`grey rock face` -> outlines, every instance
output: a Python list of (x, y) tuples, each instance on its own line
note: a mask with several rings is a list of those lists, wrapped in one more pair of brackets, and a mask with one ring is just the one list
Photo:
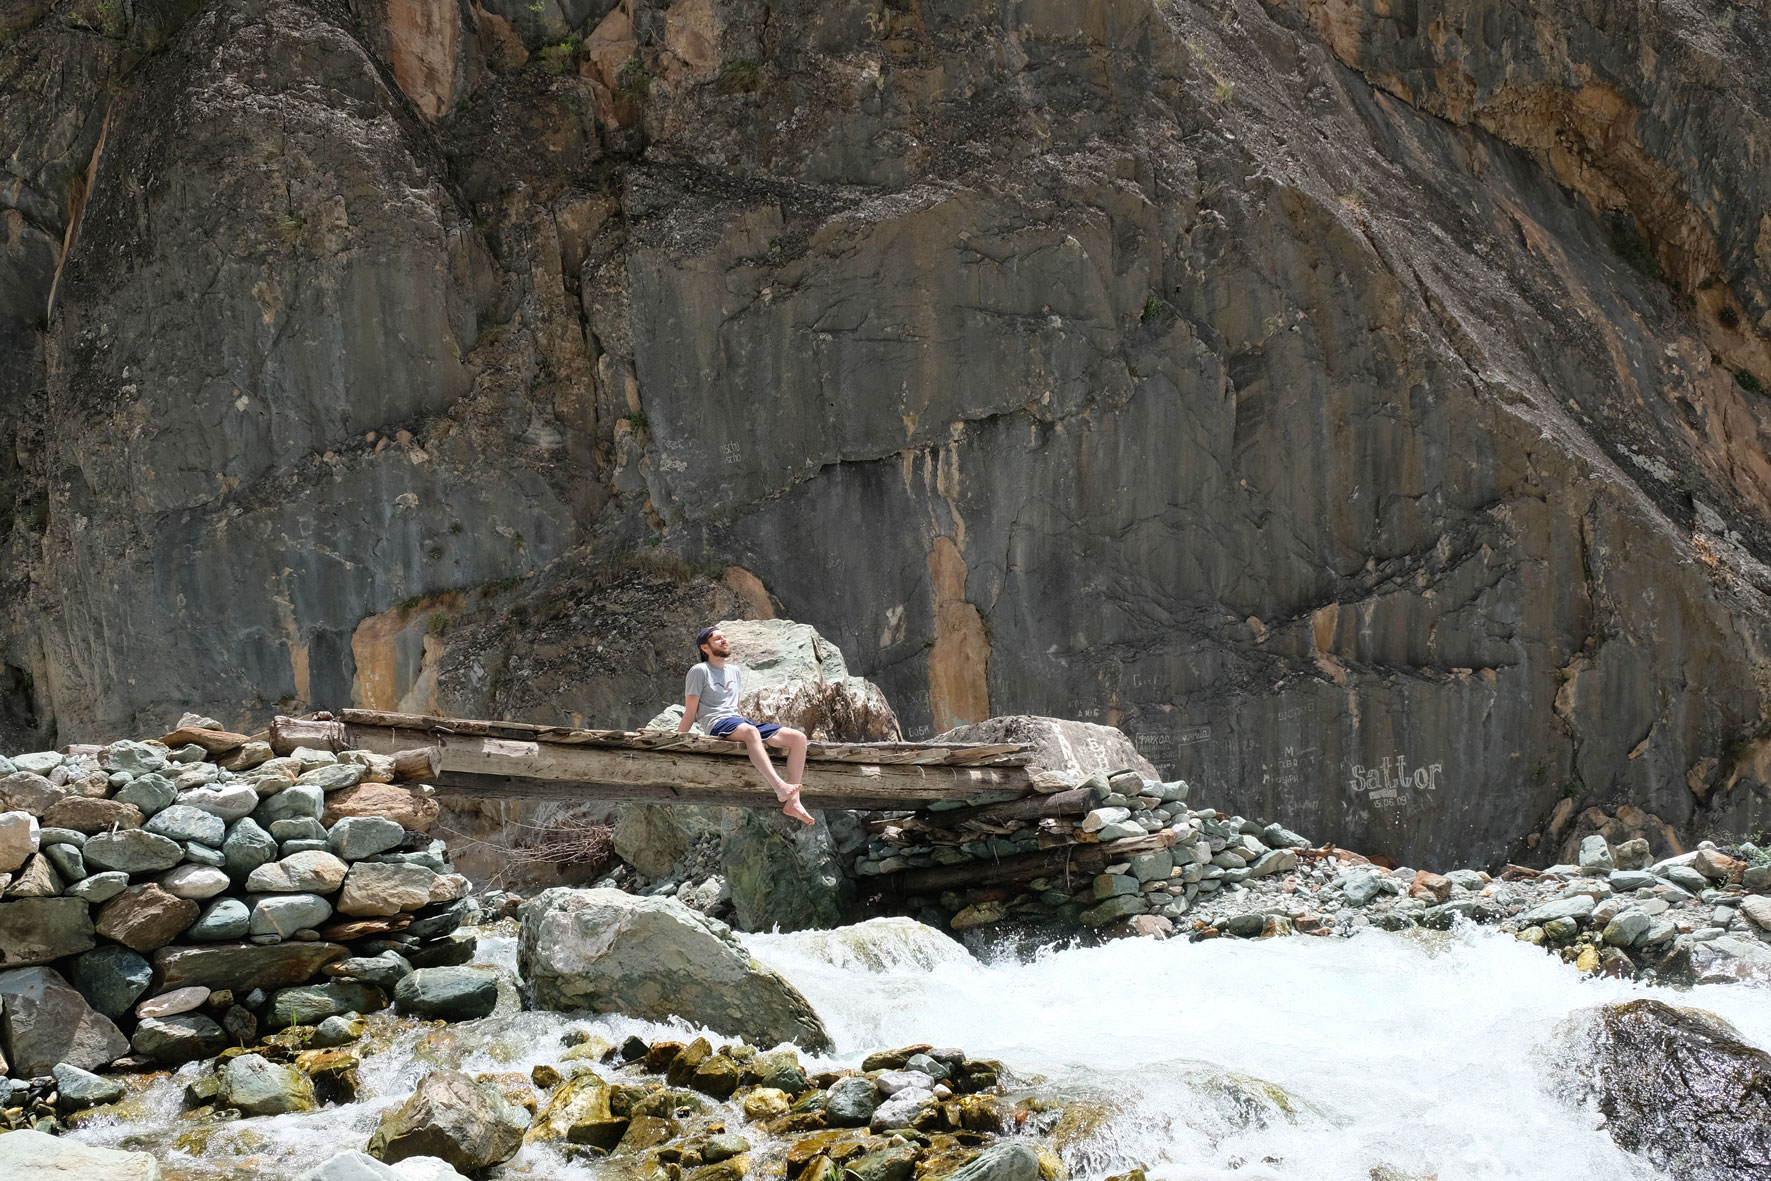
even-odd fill
[(730, 809), (722, 827), (721, 869), (730, 887), (737, 925), (747, 931), (767, 931), (778, 927), (783, 931), (837, 927), (853, 921), (857, 916), (854, 886), (842, 868), (827, 824), (807, 826), (776, 813), (752, 809)]
[(770, 1046), (785, 1040), (813, 1051), (829, 1042), (818, 1015), (791, 984), (767, 968), (755, 964), (723, 924), (695, 913), (670, 899), (633, 897), (614, 890), (554, 889), (529, 900), (522, 909), (518, 965), (538, 1007), (561, 1010), (586, 1009), (658, 1019), (673, 1015)]
[(82, 996), (57, 973), (48, 968), (36, 967), (0, 972), (0, 1049), (14, 1073), (24, 1078), (48, 1074), (56, 1063), (67, 1063), (87, 1070), (104, 1066), (127, 1053), (129, 1043), (109, 1018), (93, 1010)]

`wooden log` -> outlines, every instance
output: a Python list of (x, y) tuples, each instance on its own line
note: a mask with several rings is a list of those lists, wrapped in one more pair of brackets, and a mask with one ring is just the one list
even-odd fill
[(442, 768), (442, 753), (439, 747), (425, 746), (400, 751), (393, 754), (393, 781), (397, 783), (414, 782), (431, 782), (440, 775)]
[[(447, 733), (280, 717), (272, 721), (272, 748), (282, 752), (305, 746), (334, 750), (361, 749), (390, 754), (426, 744), (437, 749), (441, 765), (432, 783), (490, 794), (552, 799), (650, 800), (780, 807), (773, 794), (746, 759), (697, 751), (621, 749)], [(953, 767), (809, 761), (803, 780), (802, 800), (810, 808), (872, 808), (913, 809), (939, 800), (998, 801), (1027, 794), (1029, 772), (1023, 767)]]
[(1166, 830), (1104, 844), (1074, 844), (991, 860), (902, 871), (865, 880), (867, 884), (882, 892), (900, 895), (936, 893), (951, 889), (1025, 882), (1038, 877), (1064, 873), (1070, 877), (1071, 889), (1080, 888), (1078, 877), (1082, 882), (1103, 871), (1105, 867), (1135, 855), (1172, 847), (1179, 838), (1173, 830)]
[(224, 753), (239, 749), (251, 740), (249, 736), (230, 732), (192, 727), (185, 727), (166, 734), (160, 741), (170, 748), (175, 749), (188, 744), (198, 745), (211, 754)]
[(935, 829), (950, 829), (973, 823), (999, 824), (1061, 816), (1083, 815), (1097, 806), (1102, 796), (1095, 787), (1080, 787), (1049, 795), (1036, 795), (1012, 801), (928, 813), (917, 818), (918, 826)]

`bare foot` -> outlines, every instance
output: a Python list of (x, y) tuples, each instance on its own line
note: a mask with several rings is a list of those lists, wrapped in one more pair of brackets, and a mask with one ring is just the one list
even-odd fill
[(805, 808), (799, 797), (800, 785), (792, 785), (790, 792), (784, 802), (783, 812), (788, 816), (809, 825), (817, 823), (815, 819)]

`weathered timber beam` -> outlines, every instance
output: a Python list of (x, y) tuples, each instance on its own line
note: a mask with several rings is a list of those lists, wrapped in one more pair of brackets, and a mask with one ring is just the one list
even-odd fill
[(923, 829), (952, 829), (973, 821), (995, 824), (1005, 822), (1067, 816), (1080, 816), (1098, 806), (1102, 795), (1095, 787), (1081, 787), (1048, 795), (1039, 795), (1003, 802), (930, 813), (916, 817), (916, 826)]
[[(452, 795), (477, 798), (526, 799), (568, 802), (648, 803), (724, 807), (749, 807), (780, 808), (772, 793), (757, 780), (752, 784), (723, 787), (680, 785), (668, 786), (597, 783), (476, 774), (446, 771), (432, 781), (441, 800)], [(857, 791), (825, 791), (807, 787), (801, 793), (808, 809), (864, 810), (904, 808), (902, 799), (865, 794)]]
[[(283, 753), (300, 745), (333, 750), (356, 749), (392, 754), (416, 747), (434, 747), (440, 755), (438, 782), (447, 783), (456, 775), (490, 777), (508, 782), (526, 780), (577, 785), (577, 791), (535, 789), (527, 794), (544, 794), (549, 798), (668, 798), (671, 791), (684, 802), (697, 793), (722, 793), (755, 806), (779, 806), (746, 759), (700, 752), (573, 746), (541, 742), (279, 717), (272, 722), (272, 748)], [(1024, 767), (965, 767), (808, 761), (801, 797), (808, 807), (916, 808), (939, 800), (993, 801), (1017, 798), (1030, 792), (1030, 772)], [(668, 794), (659, 797), (614, 794), (639, 789), (658, 789)], [(830, 801), (867, 800), (862, 806)]]
[(1103, 871), (1106, 866), (1140, 854), (1174, 846), (1178, 838), (1172, 830), (1164, 830), (1138, 838), (1129, 838), (1106, 844), (1073, 844), (991, 860), (907, 870), (866, 880), (866, 886), (880, 892), (900, 895), (932, 893), (950, 889), (1025, 882), (1038, 877), (1059, 874), (1069, 875), (1074, 889), (1077, 878), (1087, 879)]

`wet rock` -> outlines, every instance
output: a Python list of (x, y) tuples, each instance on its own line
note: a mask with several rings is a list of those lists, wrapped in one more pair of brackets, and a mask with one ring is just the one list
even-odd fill
[(1038, 1154), (1033, 1147), (1023, 1143), (1012, 1142), (989, 1145), (968, 1163), (946, 1175), (945, 1181), (1038, 1181), (1040, 1174), (1040, 1163)]
[(919, 1151), (915, 1144), (892, 1144), (888, 1142), (887, 1146), (875, 1149), (848, 1162), (843, 1170), (843, 1178), (855, 1181), (910, 1181)]
[(869, 1121), (872, 1129), (877, 1131), (910, 1126), (924, 1106), (934, 1101), (933, 1091), (924, 1086), (911, 1086), (902, 1088), (885, 1099), (875, 1110)]
[(273, 1063), (256, 1053), (233, 1057), (222, 1069), (220, 1099), (226, 1106), (235, 1108), (249, 1116), (274, 1115), (315, 1110), (316, 1105), (313, 1081), (291, 1066)]
[(362, 1037), (368, 1026), (361, 1016), (335, 1015), (326, 1018), (319, 1023), (309, 1044), (312, 1048), (321, 1049), (343, 1046)]
[(144, 1055), (165, 1066), (174, 1066), (216, 1055), (229, 1045), (227, 1033), (214, 1020), (202, 1014), (187, 1013), (165, 1018), (147, 1018), (140, 1021), (129, 1043), (136, 1053)]
[(336, 1155), (298, 1177), (296, 1181), (410, 1181), (388, 1165), (363, 1152), (352, 1151)]
[(333, 825), (327, 835), (329, 851), (349, 863), (398, 847), (405, 838), (405, 829), (396, 822), (377, 816), (355, 816), (343, 818)]
[(692, 911), (671, 899), (631, 896), (618, 891), (552, 889), (523, 904), (519, 948), (520, 975), (529, 982), (537, 1008), (617, 1012), (657, 1021), (672, 1015), (768, 1046), (787, 1041), (815, 1051), (828, 1045), (827, 1033), (809, 1003), (783, 978), (756, 962), (723, 924)]
[(1757, 940), (1740, 939), (1715, 931), (1712, 937), (1700, 941), (1689, 935), (1675, 940), (1671, 950), (1657, 966), (1660, 978), (1669, 984), (1709, 984), (1747, 982), (1771, 984), (1771, 948)]
[(529, 1120), (527, 1113), (507, 1101), (494, 1086), (476, 1083), (459, 1072), (440, 1070), (427, 1075), (406, 1103), (384, 1115), (368, 1146), (369, 1154), (387, 1163), (419, 1155), (436, 1156), (458, 1170), (469, 1173), (510, 1159), (520, 1149)]
[(498, 975), (493, 969), (466, 967), (433, 967), (414, 970), (398, 980), (394, 992), (397, 1011), (403, 1014), (450, 1021), (471, 1020), (490, 1015), (496, 1006), (498, 997)]
[(91, 837), (82, 851), (88, 865), (100, 870), (115, 870), (133, 874), (158, 872), (171, 869), (184, 859), (184, 851), (177, 841), (138, 828), (111, 833), (102, 833)]
[(470, 963), (476, 954), (477, 940), (474, 936), (457, 936), (409, 949), (405, 954), (407, 960), (415, 969), (460, 966)]
[(152, 959), (162, 990), (203, 983), (214, 989), (226, 989), (242, 995), (254, 989), (273, 990), (299, 984), (317, 975), (323, 965), (348, 954), (345, 947), (331, 942), (304, 942), (264, 946), (242, 943), (197, 947), (166, 947), (155, 953)]
[(100, 908), (94, 925), (98, 934), (145, 954), (168, 944), (196, 921), (201, 909), (196, 902), (174, 896), (157, 885), (147, 884), (128, 888)]
[(36, 817), (25, 811), (0, 812), (0, 873), (16, 872), (38, 851), (40, 843), (40, 827)]
[(360, 916), (382, 916), (418, 910), (430, 903), (432, 887), (438, 876), (432, 869), (418, 865), (359, 862), (350, 867), (338, 899), (338, 909), (341, 914)]
[(386, 995), (374, 987), (352, 982), (333, 981), (326, 983), (280, 989), (273, 995), (266, 1021), (267, 1026), (274, 1030), (294, 1025), (313, 1025), (328, 1017), (353, 1013), (368, 1013), (384, 1008), (387, 1003)]
[(729, 809), (721, 830), (721, 871), (730, 889), (737, 926), (748, 931), (796, 931), (811, 928), (832, 928), (852, 922), (857, 915), (853, 884), (842, 869), (828, 824), (804, 825), (773, 812), (757, 809)]
[(156, 1160), (148, 1152), (115, 1150), (88, 1146), (73, 1140), (32, 1130), (19, 1130), (0, 1134), (0, 1161), (4, 1161), (7, 1181), (161, 1181), (162, 1173)]
[(880, 1094), (873, 1080), (862, 1076), (851, 1076), (836, 1080), (825, 1092), (824, 1109), (827, 1121), (832, 1127), (859, 1127), (868, 1125), (880, 1102)]
[(97, 1012), (114, 1019), (126, 1014), (147, 989), (152, 979), (152, 970), (147, 960), (135, 951), (115, 944), (108, 943), (79, 955), (70, 966), (70, 980), (73, 986)]
[(0, 972), (0, 1052), (16, 1076), (29, 1077), (45, 1075), (59, 1062), (87, 1069), (105, 1066), (128, 1052), (128, 1043), (111, 1019), (93, 1010), (82, 996), (53, 970), (39, 966)]
[(57, 1105), (58, 1113), (64, 1115), (98, 1106), (114, 1103), (122, 1099), (126, 1092), (124, 1085), (117, 1080), (100, 1076), (66, 1063), (58, 1063), (52, 1071), (59, 1097)]
[(574, 1129), (605, 1126), (615, 1119), (610, 1104), (611, 1090), (607, 1082), (593, 1070), (582, 1069), (560, 1084), (528, 1128), (525, 1140), (532, 1142), (560, 1141), (583, 1142), (581, 1131), (574, 1137)]
[(1771, 1176), (1771, 1055), (1742, 1041), (1732, 1027), (1710, 1015), (1647, 999), (1603, 1007), (1588, 1026), (1586, 1051), (1565, 1085), (1582, 1100), (1594, 1102), (1607, 1121), (1606, 1129), (1619, 1146), (1678, 1176), (1718, 1181), (1747, 1181)]
[(251, 871), (245, 884), (246, 890), (257, 893), (281, 893), (322, 895), (335, 893), (345, 882), (352, 868), (331, 853), (321, 850), (294, 853), (280, 860), (264, 864)]

